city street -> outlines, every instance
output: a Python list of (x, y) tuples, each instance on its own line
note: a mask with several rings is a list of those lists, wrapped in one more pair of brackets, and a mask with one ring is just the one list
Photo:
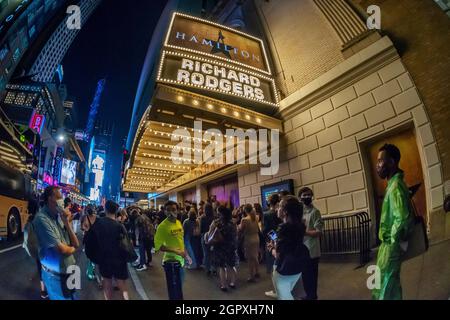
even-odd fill
[[(450, 300), (450, 79), (450, 0), (127, 0), (0, 0), (0, 300), (68, 300), (122, 300), (126, 280), (129, 300), (186, 300), (308, 300)], [(237, 265), (237, 278), (226, 288), (224, 267)], [(99, 265), (108, 281), (92, 280), (93, 261)], [(208, 275), (203, 265), (220, 273)], [(148, 268), (148, 254), (157, 250)]]
[[(402, 269), (402, 280), (404, 292), (404, 299), (445, 300), (450, 299), (450, 242), (447, 241), (431, 247), (424, 257), (419, 257), (405, 263)], [(365, 287), (367, 278), (366, 267), (358, 268), (357, 257), (351, 257), (344, 259), (324, 258), (320, 265), (319, 278), (319, 299), (326, 300), (367, 300), (371, 299), (370, 291)], [(186, 270), (184, 293), (185, 300), (271, 300), (263, 293), (272, 289), (271, 277), (264, 273), (264, 265), (260, 266), (261, 279), (255, 283), (247, 283), (247, 264), (243, 263), (239, 266), (237, 289), (225, 293), (219, 290), (216, 277), (207, 275), (201, 270)], [(17, 300), (39, 300), (39, 283), (37, 277), (35, 265), (20, 246), (20, 241), (12, 243), (0, 243), (0, 299)], [(165, 276), (161, 263), (161, 254), (155, 254), (152, 267), (142, 272), (137, 272), (130, 265), (129, 294), (131, 300), (167, 300)], [(93, 281), (88, 281), (85, 275), (85, 255), (77, 251), (77, 262), (81, 264), (82, 272), (82, 289), (79, 296), (81, 300), (104, 300), (103, 294)], [(296, 298), (300, 297), (303, 290), (299, 284), (294, 290)], [(120, 295), (116, 292), (115, 299), (120, 299)]]

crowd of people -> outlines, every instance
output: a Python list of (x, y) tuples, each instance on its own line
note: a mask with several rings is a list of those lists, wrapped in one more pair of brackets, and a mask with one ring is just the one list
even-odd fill
[[(86, 274), (89, 280), (96, 280), (106, 299), (112, 299), (114, 286), (120, 291), (124, 299), (128, 299), (127, 280), (129, 276), (128, 263), (132, 264), (139, 273), (152, 267), (153, 253), (163, 252), (162, 262), (166, 276), (169, 299), (183, 299), (183, 285), (186, 269), (203, 269), (208, 276), (217, 275), (219, 289), (223, 291), (236, 290), (239, 286), (237, 279), (239, 263), (246, 261), (248, 268), (247, 282), (251, 284), (261, 279), (260, 266), (265, 265), (266, 272), (272, 276), (273, 289), (264, 293), (269, 297), (285, 300), (294, 300), (293, 289), (302, 280), (306, 300), (317, 300), (320, 251), (320, 237), (323, 231), (323, 223), (320, 212), (314, 205), (314, 191), (307, 187), (300, 189), (296, 197), (287, 191), (271, 194), (267, 200), (269, 208), (265, 212), (259, 203), (242, 205), (233, 209), (217, 201), (214, 196), (197, 204), (187, 201), (180, 203), (169, 201), (159, 208), (146, 210), (133, 206), (121, 210), (118, 204), (110, 200), (103, 206), (88, 205), (82, 208), (64, 198), (58, 187), (51, 186), (46, 188), (41, 198), (41, 205), (34, 204), (30, 220), (25, 227), (24, 248), (35, 259), (41, 281), (41, 295), (42, 299), (61, 300), (77, 299), (77, 291), (67, 286), (68, 268), (76, 264), (74, 253), (82, 246), (88, 259)], [(400, 153), (394, 145), (385, 145), (380, 149), (377, 171), (381, 179), (389, 179), (387, 198), (397, 206), (383, 205), (383, 219), (388, 219), (391, 210), (404, 216), (403, 231), (407, 236), (413, 216), (408, 208), (409, 194), (403, 180), (403, 173), (398, 167)], [(378, 255), (377, 264), (383, 272), (383, 287), (373, 291), (376, 299), (401, 298), (399, 246), (390, 242), (389, 237), (394, 237), (393, 232), (400, 232), (396, 223), (386, 221), (380, 230), (380, 238), (383, 242)], [(450, 211), (450, 197), (446, 196), (444, 205), (445, 211)], [(408, 237), (395, 235), (395, 242)], [(393, 192), (399, 188), (402, 194)], [(134, 251), (137, 246), (139, 255)]]
[[(80, 246), (88, 258), (86, 272), (88, 279), (96, 282), (104, 292), (105, 299), (111, 299), (114, 287), (120, 291), (124, 299), (128, 299), (127, 280), (129, 276), (128, 262), (140, 273), (152, 267), (152, 255), (159, 251), (164, 252), (163, 261), (170, 299), (183, 299), (182, 286), (185, 275), (184, 269), (203, 269), (207, 276), (217, 276), (219, 289), (225, 291), (237, 289), (238, 266), (244, 261), (248, 264), (247, 283), (255, 283), (261, 278), (260, 266), (265, 265), (266, 272), (272, 275), (274, 289), (266, 292), (269, 297), (281, 299), (293, 299), (292, 289), (301, 278), (307, 295), (303, 299), (317, 299), (318, 264), (320, 255), (320, 236), (322, 229), (321, 215), (312, 202), (313, 194), (311, 189), (303, 188), (296, 198), (285, 191), (271, 195), (268, 200), (269, 208), (265, 213), (260, 204), (244, 204), (232, 210), (212, 197), (197, 204), (187, 201), (180, 203), (169, 201), (158, 209), (143, 209), (133, 206), (122, 209), (112, 201), (107, 201), (104, 207), (91, 205), (80, 207), (63, 198), (60, 190), (56, 187), (48, 187), (43, 194), (41, 208), (31, 219), (38, 246), (37, 264), (41, 280), (41, 298), (60, 299), (76, 299), (76, 291), (66, 287), (64, 282), (68, 275), (66, 271), (67, 267), (76, 264), (74, 253)], [(134, 248), (138, 248), (139, 255), (133, 256)]]

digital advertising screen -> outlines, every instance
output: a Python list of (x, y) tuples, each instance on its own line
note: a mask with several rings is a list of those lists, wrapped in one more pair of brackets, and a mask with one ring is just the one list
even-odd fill
[(60, 182), (63, 184), (71, 185), (75, 185), (76, 180), (77, 166), (77, 162), (66, 159), (63, 159), (62, 166), (61, 174), (61, 178)]
[(94, 201), (98, 201), (101, 196), (101, 189), (103, 185), (104, 176), (105, 170), (106, 155), (104, 151), (93, 150), (95, 151), (92, 154), (91, 164), (90, 162), (91, 171), (95, 176), (93, 186), (91, 189), (90, 199)]
[(270, 196), (275, 193), (278, 193), (284, 190), (288, 191), (291, 194), (295, 193), (294, 192), (293, 180), (289, 179), (268, 185), (261, 186), (261, 198), (262, 202), (261, 204), (264, 210), (266, 210), (269, 208), (268, 201)]

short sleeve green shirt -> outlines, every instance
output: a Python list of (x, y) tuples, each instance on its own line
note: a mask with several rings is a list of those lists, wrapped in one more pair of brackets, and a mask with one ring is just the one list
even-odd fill
[[(156, 251), (160, 250), (161, 246), (171, 249), (184, 250), (184, 234), (183, 227), (181, 223), (178, 219), (174, 222), (172, 222), (168, 219), (166, 219), (158, 225), (155, 236), (154, 241), (155, 249)], [(165, 252), (163, 258), (163, 262), (168, 261), (179, 261), (183, 267), (184, 265), (184, 258), (176, 254), (168, 252)]]

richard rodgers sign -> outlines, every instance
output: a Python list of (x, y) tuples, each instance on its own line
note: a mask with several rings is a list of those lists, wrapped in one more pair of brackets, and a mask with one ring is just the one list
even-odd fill
[(230, 98), (234, 103), (237, 98), (243, 98), (258, 103), (276, 106), (278, 103), (273, 79), (247, 70), (241, 69), (236, 66), (200, 57), (173, 52), (164, 52), (159, 69), (157, 81), (170, 84), (187, 87), (195, 91), (207, 91), (216, 93), (217, 96), (223, 100)]

